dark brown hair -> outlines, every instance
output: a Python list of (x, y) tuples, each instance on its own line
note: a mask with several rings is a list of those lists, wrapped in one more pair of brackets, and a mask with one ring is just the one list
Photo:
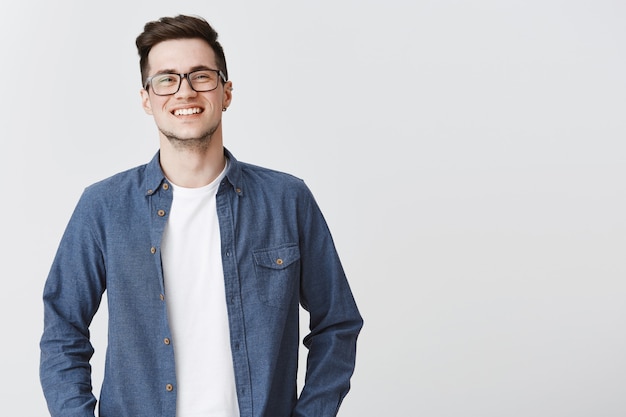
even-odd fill
[(217, 69), (221, 70), (228, 81), (228, 75), (225, 57), (223, 49), (221, 45), (218, 41), (218, 33), (211, 27), (207, 21), (200, 17), (183, 15), (179, 15), (175, 17), (163, 17), (156, 21), (152, 21), (145, 24), (144, 30), (136, 39), (136, 44), (140, 60), (140, 66), (142, 82), (143, 87), (148, 76), (148, 55), (152, 48), (157, 44), (164, 41), (178, 39), (190, 39), (197, 38), (205, 40), (213, 50), (215, 54)]

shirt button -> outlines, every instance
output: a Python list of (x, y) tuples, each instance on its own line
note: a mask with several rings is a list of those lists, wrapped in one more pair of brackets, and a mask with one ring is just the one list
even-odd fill
[(164, 183), (162, 187), (164, 190), (168, 190), (169, 189), (169, 185), (168, 183)]
[(150, 250), (151, 253), (154, 254), (156, 253), (156, 249), (155, 247), (151, 247)]
[(173, 385), (171, 384), (167, 384), (166, 387), (165, 387), (168, 392), (174, 391), (173, 390)]
[(161, 217), (165, 216), (165, 211), (163, 210), (158, 210), (157, 213), (158, 216)]
[(283, 264), (283, 260), (279, 258), (276, 260), (276, 264), (281, 265)]
[(163, 294), (159, 294), (161, 295), (159, 297), (161, 301), (164, 301), (164, 297), (165, 298)]
[(240, 188), (236, 188), (236, 192), (239, 193), (241, 193), (241, 189)]
[(166, 345), (170, 345), (170, 339), (168, 338), (164, 338), (164, 344)]
[(147, 190), (147, 194), (149, 195), (153, 194), (153, 190), (152, 189), (148, 189), (150, 190)]

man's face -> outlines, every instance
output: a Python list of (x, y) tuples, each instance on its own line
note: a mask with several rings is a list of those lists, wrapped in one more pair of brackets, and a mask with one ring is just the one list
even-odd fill
[[(206, 92), (196, 92), (191, 88), (186, 78), (181, 81), (180, 89), (174, 95), (162, 96), (156, 95), (150, 87), (141, 91), (143, 109), (149, 114), (153, 115), (162, 139), (167, 138), (175, 147), (188, 146), (207, 145), (216, 131), (221, 139), (221, 127), (222, 109), (229, 106), (231, 98), (231, 82), (224, 84), (220, 81), (216, 89)], [(152, 48), (148, 56), (149, 76), (162, 73), (177, 73), (182, 74), (199, 69), (217, 69), (214, 51), (203, 39), (178, 39), (160, 42)]]

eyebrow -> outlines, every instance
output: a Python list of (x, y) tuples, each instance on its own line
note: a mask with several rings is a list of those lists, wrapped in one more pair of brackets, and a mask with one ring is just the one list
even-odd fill
[[(187, 72), (191, 72), (201, 70), (217, 70), (216, 68), (212, 68), (208, 66), (204, 65), (198, 65), (193, 67)], [(180, 74), (174, 69), (163, 69), (156, 72), (154, 73), (157, 74)]]

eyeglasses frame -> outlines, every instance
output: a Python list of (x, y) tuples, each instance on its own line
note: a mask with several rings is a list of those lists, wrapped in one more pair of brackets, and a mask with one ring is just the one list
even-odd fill
[(166, 74), (179, 76), (179, 82), (178, 87), (175, 92), (167, 94), (159, 94), (154, 91), (154, 88), (152, 89), (154, 94), (158, 96), (167, 96), (176, 94), (181, 88), (183, 79), (187, 79), (188, 84), (190, 88), (194, 91), (199, 92), (207, 92), (215, 90), (217, 88), (218, 84), (213, 88), (209, 90), (205, 90), (199, 91), (193, 87), (189, 77), (191, 74), (202, 71), (211, 71), (216, 72), (223, 83), (228, 82), (224, 74), (221, 70), (209, 68), (205, 68), (201, 69), (197, 69), (184, 74), (171, 72), (158, 73), (151, 76), (147, 78), (144, 87), (145, 91), (149, 91), (149, 87), (151, 86), (151, 82), (155, 77)]

